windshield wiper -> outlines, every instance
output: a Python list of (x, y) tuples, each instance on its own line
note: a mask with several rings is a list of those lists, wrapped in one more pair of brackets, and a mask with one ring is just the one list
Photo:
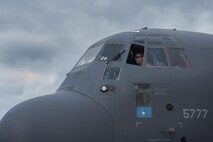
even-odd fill
[(108, 61), (106, 63), (107, 67), (109, 64), (110, 63), (113, 61), (114, 61), (118, 60), (121, 56), (126, 50), (127, 49), (122, 49), (122, 50)]

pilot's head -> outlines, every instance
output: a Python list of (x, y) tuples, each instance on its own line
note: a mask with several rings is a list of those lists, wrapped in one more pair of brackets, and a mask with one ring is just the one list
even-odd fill
[(143, 62), (143, 53), (136, 53), (135, 58), (136, 64), (140, 66), (142, 66)]

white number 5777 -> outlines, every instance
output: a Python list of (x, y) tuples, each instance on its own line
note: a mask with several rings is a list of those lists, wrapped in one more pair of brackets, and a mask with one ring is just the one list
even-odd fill
[(206, 109), (183, 109), (183, 117), (186, 119), (194, 119), (192, 118), (199, 119), (205, 119), (208, 113), (208, 110)]

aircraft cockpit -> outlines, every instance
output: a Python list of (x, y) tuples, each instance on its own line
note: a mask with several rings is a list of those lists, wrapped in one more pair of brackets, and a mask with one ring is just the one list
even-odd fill
[[(97, 80), (92, 83), (90, 87), (85, 83), (85, 91), (81, 88), (80, 90), (85, 93), (94, 88), (97, 90), (95, 94), (100, 94), (100, 88), (102, 84), (111, 84), (111, 86), (117, 86), (116, 89), (120, 87), (118, 80), (122, 82), (129, 82), (123, 80), (131, 80), (140, 84), (141, 81), (146, 82), (146, 77), (148, 79), (146, 74), (150, 74), (151, 71), (153, 75), (154, 74), (159, 74), (159, 70), (163, 75), (170, 70), (178, 71), (180, 69), (191, 69), (191, 63), (186, 53), (187, 53), (184, 47), (173, 36), (159, 35), (134, 34), (126, 37), (133, 37), (131, 38), (120, 37), (118, 38), (114, 37), (110, 37), (103, 41), (98, 42), (92, 45), (85, 53), (69, 74), (62, 85), (59, 89), (66, 87), (71, 88), (76, 88), (76, 86), (84, 86), (83, 84), (79, 85), (77, 80), (88, 80), (91, 78), (97, 78)], [(139, 67), (139, 65), (136, 60), (137, 56), (140, 52), (142, 62)], [(107, 92), (110, 93), (119, 95), (120, 90), (116, 90), (116, 92)], [(153, 80), (158, 78), (152, 78)]]
[[(76, 67), (89, 63), (93, 61), (105, 61), (107, 64), (111, 62), (122, 62), (126, 61), (127, 64), (137, 65), (136, 60), (135, 62), (135, 57), (137, 53), (142, 53), (143, 55), (143, 67), (166, 67), (187, 68), (191, 68), (191, 63), (187, 55), (186, 54), (185, 48), (181, 46), (177, 40), (174, 37), (170, 36), (148, 35), (136, 35), (133, 39), (131, 44), (129, 43), (104, 43), (100, 44), (90, 47), (87, 51), (75, 66)], [(128, 53), (128, 57), (124, 55)], [(127, 59), (124, 58), (126, 57)]]

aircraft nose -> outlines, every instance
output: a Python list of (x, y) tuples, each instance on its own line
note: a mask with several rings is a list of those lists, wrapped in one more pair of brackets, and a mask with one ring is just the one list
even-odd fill
[(114, 126), (113, 121), (109, 114), (99, 104), (93, 100), (86, 97), (75, 92), (68, 93), (49, 95), (32, 99), (24, 102), (16, 106), (9, 111), (3, 118), (0, 123), (0, 141), (3, 142), (83, 142), (87, 141), (96, 142), (108, 142), (112, 141), (113, 136), (113, 132)]

